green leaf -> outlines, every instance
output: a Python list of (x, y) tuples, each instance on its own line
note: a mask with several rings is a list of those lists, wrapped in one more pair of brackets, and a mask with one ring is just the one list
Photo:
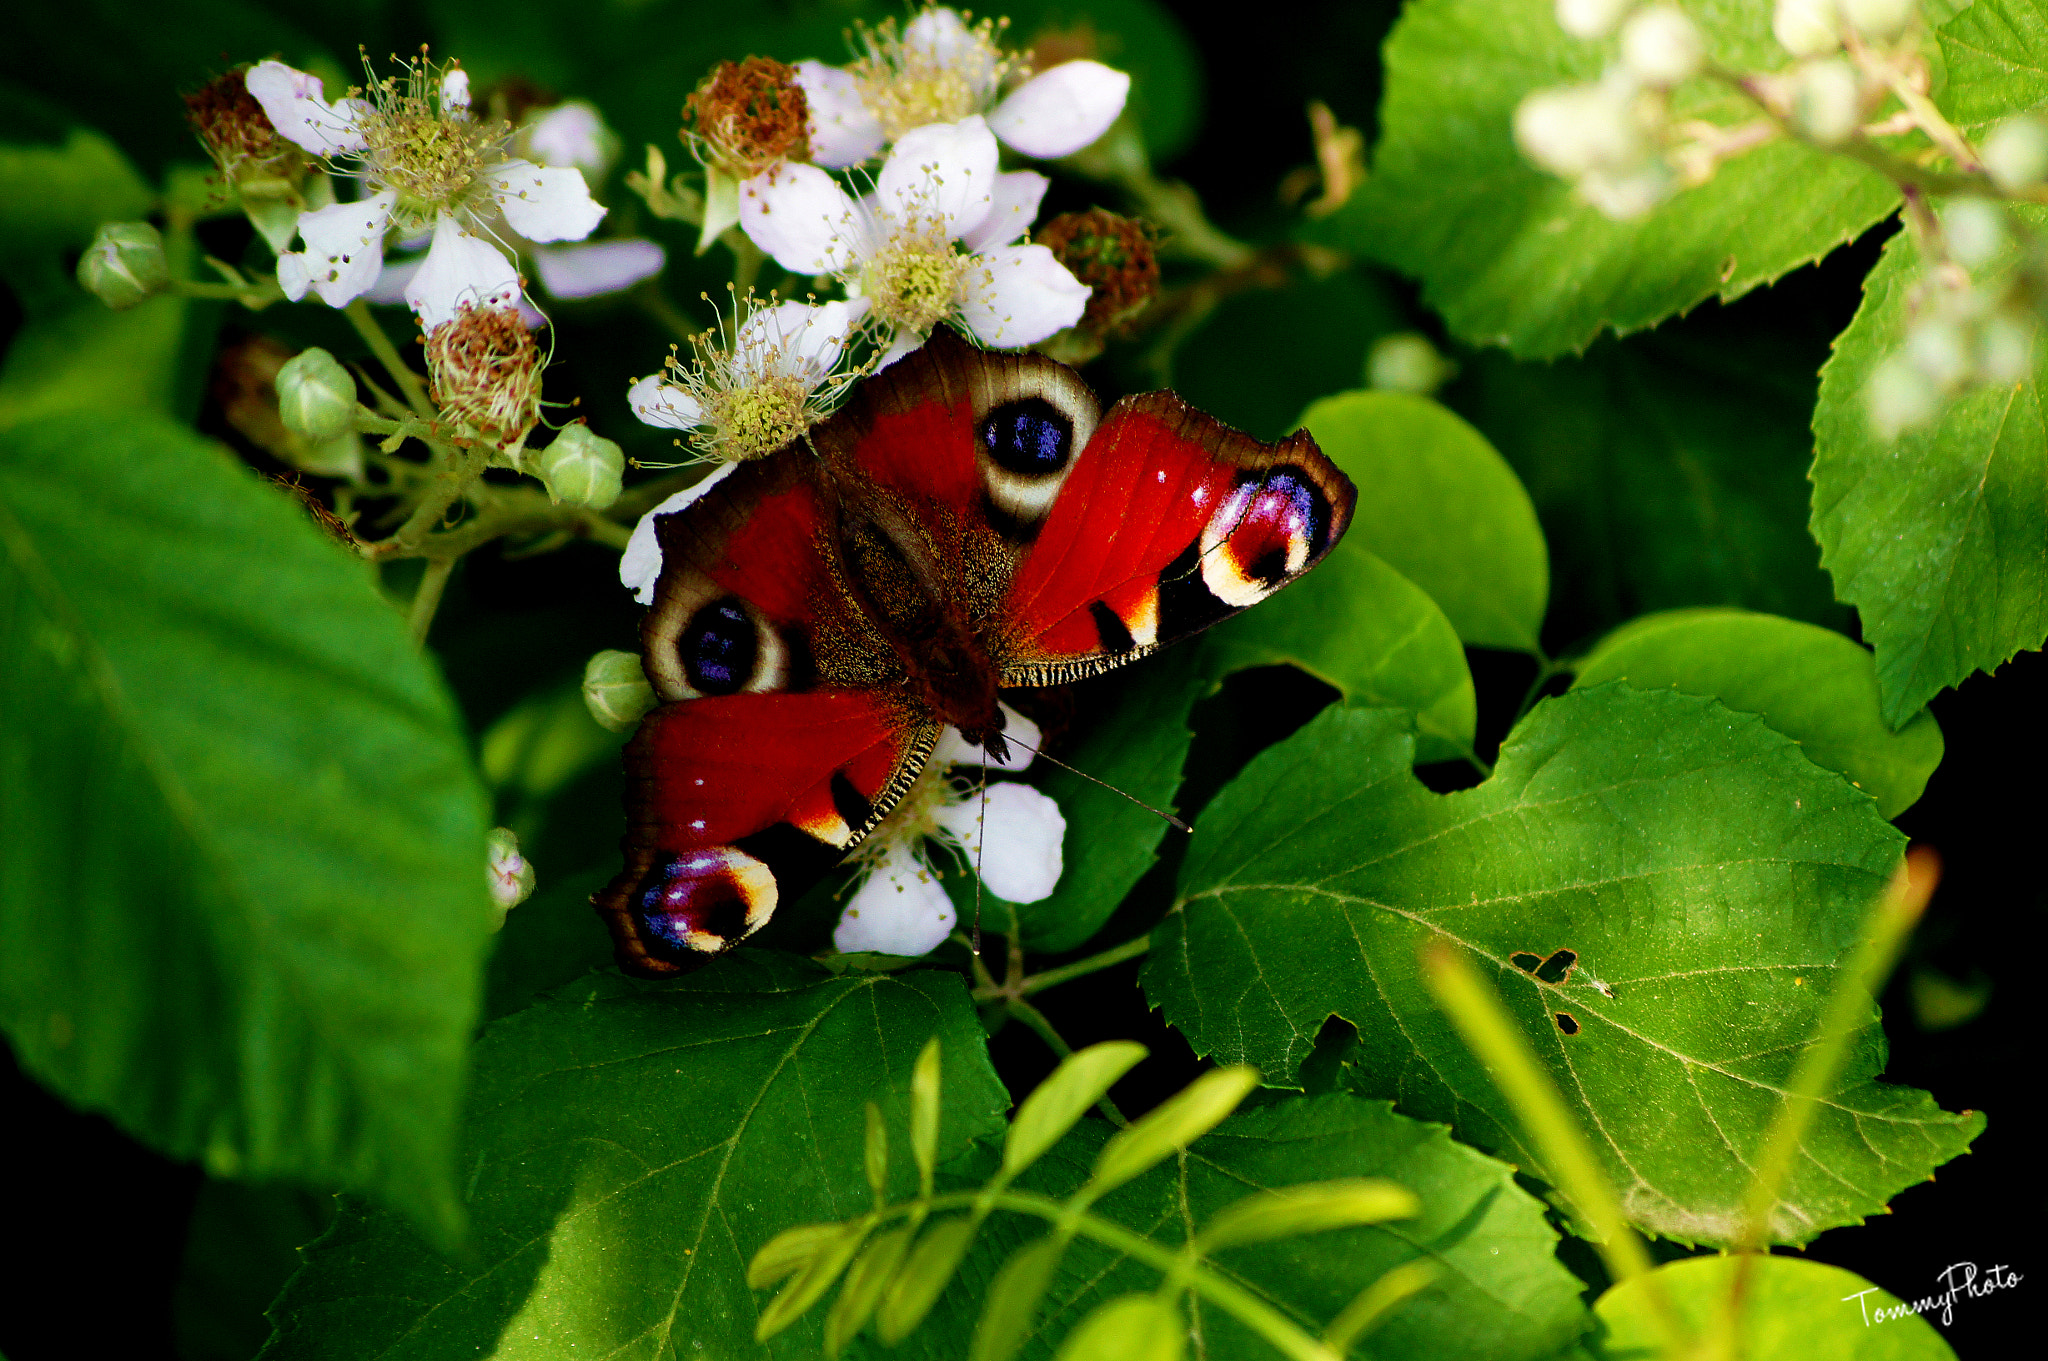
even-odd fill
[(201, 1186), (193, 1210), (172, 1305), (178, 1361), (246, 1361), (258, 1353), (271, 1329), (263, 1313), (299, 1265), (299, 1249), (319, 1236), (333, 1216), (333, 1197), (283, 1184), (254, 1185), (210, 1179)]
[(1037, 1312), (1067, 1246), (1067, 1240), (1057, 1233), (1050, 1233), (1017, 1250), (1003, 1265), (988, 1287), (980, 1321), (975, 1330), (968, 1361), (1010, 1361), (1032, 1332)]
[(758, 1342), (768, 1340), (796, 1323), (838, 1280), (867, 1239), (870, 1223), (863, 1220), (846, 1225), (825, 1241), (804, 1265), (802, 1270), (769, 1302), (756, 1321), (753, 1338)]
[[(863, 1174), (864, 1103), (877, 1101), (897, 1137), (907, 1129), (912, 1068), (923, 1043), (936, 1032), (946, 1052), (940, 1156), (948, 1159), (1001, 1131), (1005, 1094), (988, 1065), (975, 1011), (957, 976), (931, 971), (835, 976), (790, 957), (743, 949), (674, 984), (646, 985), (614, 975), (595, 975), (487, 1028), (478, 1043), (463, 1163), (474, 1248), (454, 1262), (431, 1253), (393, 1217), (350, 1206), (279, 1301), (272, 1357), (601, 1356), (640, 1346), (731, 1358), (768, 1356), (753, 1332), (767, 1301), (748, 1290), (748, 1260), (787, 1227), (861, 1215), (872, 1201)], [(815, 1310), (782, 1335), (774, 1355), (816, 1355), (823, 1321)], [(821, 1247), (812, 1236), (783, 1240), (777, 1272), (801, 1269)], [(915, 1193), (911, 1168), (894, 1170), (892, 1195)]]
[(1361, 490), (1348, 538), (1380, 557), (1435, 599), (1465, 644), (1535, 651), (1549, 592), (1548, 553), (1530, 496), (1501, 455), (1463, 419), (1428, 398), (1397, 392), (1355, 391), (1324, 398), (1309, 406), (1299, 422)]
[[(1874, 367), (1901, 343), (1920, 260), (1908, 233), (1893, 237), (1865, 284), (1864, 301), (1824, 370), (1813, 424), (1819, 447), (1813, 465), (1812, 528), (1840, 598), (1858, 609), (1865, 638), (1874, 645), (1885, 721), (1899, 727), (1938, 692), (2048, 639), (2048, 454), (2048, 428), (2041, 405), (2041, 372), (2048, 355), (2038, 350), (2033, 375), (2020, 385), (1974, 388), (1946, 406), (1936, 422), (1885, 442), (1871, 429), (1863, 394)], [(2014, 263), (2011, 253), (1978, 274), (1981, 287), (1997, 288)], [(2038, 231), (2048, 214), (2023, 209)]]
[[(1388, 1103), (1337, 1095), (1284, 1098), (1236, 1113), (1192, 1145), (1185, 1157), (1165, 1162), (1099, 1200), (1091, 1210), (1170, 1248), (1247, 1197), (1331, 1178), (1380, 1177), (1412, 1189), (1421, 1204), (1416, 1218), (1225, 1249), (1216, 1261), (1231, 1278), (1314, 1331), (1390, 1270), (1435, 1264), (1441, 1269), (1433, 1285), (1398, 1306), (1352, 1355), (1404, 1361), (1533, 1361), (1550, 1358), (1589, 1325), (1577, 1279), (1556, 1260), (1557, 1232), (1546, 1222), (1543, 1204), (1517, 1185), (1512, 1168), (1451, 1139), (1447, 1130), (1393, 1113)], [(1159, 1274), (1083, 1237), (1066, 1252), (1042, 1305), (1022, 1338), (1024, 1354), (1039, 1359), (1091, 1309), (1110, 1297), (1158, 1286)], [(905, 1344), (912, 1357), (952, 1361), (962, 1354), (981, 1307), (985, 1282), (1015, 1244), (1042, 1243), (1043, 1221), (999, 1213), (927, 1325)], [(1063, 1200), (1082, 1186), (1102, 1144), (1113, 1133), (1105, 1122), (1089, 1118), (1021, 1179), (1020, 1187)], [(1200, 1313), (1206, 1355), (1222, 1361), (1273, 1356), (1266, 1344), (1206, 1303)]]
[(1148, 1054), (1144, 1046), (1128, 1041), (1112, 1041), (1093, 1045), (1069, 1055), (1018, 1107), (1008, 1133), (1003, 1156), (1003, 1171), (1007, 1176), (1020, 1172), (1053, 1146), (1120, 1078)]
[(1202, 643), (1210, 673), (1218, 678), (1243, 668), (1288, 663), (1333, 685), (1353, 704), (1403, 708), (1414, 715), (1419, 761), (1454, 759), (1470, 749), (1476, 727), (1477, 706), (1472, 678), (1457, 633), (1436, 603), (1421, 589), (1347, 535), (1316, 568), (1271, 599), (1215, 627)]
[[(1425, 297), (1458, 335), (1474, 343), (1503, 345), (1523, 357), (1549, 357), (1581, 349), (1605, 327), (1623, 333), (1655, 324), (1713, 297), (1731, 299), (1822, 256), (1897, 209), (1899, 193), (1887, 180), (1851, 161), (1781, 139), (1724, 163), (1708, 183), (1682, 192), (1640, 220), (1615, 222), (1575, 199), (1572, 186), (1527, 162), (1513, 142), (1512, 119), (1520, 100), (1535, 89), (1599, 79), (1612, 45), (1574, 39), (1559, 27), (1551, 0), (1422, 0), (1406, 9), (1385, 45), (1386, 86), (1371, 179), (1317, 234), (1421, 278)], [(1709, 60), (1734, 70), (1774, 70), (1791, 64), (1771, 35), (1768, 4), (1720, 4), (1687, 9), (1706, 36)], [(1749, 100), (1703, 77), (1674, 92), (1672, 116), (1735, 125), (1759, 116)]]
[(1253, 1194), (1225, 1208), (1204, 1227), (1199, 1237), (1205, 1252), (1415, 1216), (1421, 1207), (1413, 1192), (1392, 1182), (1368, 1178), (1344, 1178)]
[(2048, 8), (2038, 0), (1975, 0), (1936, 30), (1949, 78), (1939, 97), (1945, 113), (1964, 130), (1975, 134), (1995, 123), (2048, 102)]
[(864, 1174), (871, 1189), (878, 1198), (885, 1195), (888, 1182), (888, 1147), (887, 1128), (879, 1107), (874, 1102), (867, 1102), (865, 1111)]
[[(1741, 1329), (1730, 1350), (1748, 1361), (1807, 1361), (1816, 1356), (1835, 1361), (1954, 1361), (1955, 1353), (1934, 1325), (1915, 1312), (1877, 1314), (1879, 1310), (1903, 1310), (1900, 1300), (1851, 1272), (1816, 1261), (1774, 1255), (1749, 1258)], [(1665, 1263), (1653, 1272), (1679, 1319), (1697, 1335), (1720, 1336), (1728, 1294), (1745, 1260), (1731, 1256), (1700, 1256)], [(1643, 1279), (1607, 1289), (1593, 1307), (1605, 1330), (1592, 1351), (1604, 1361), (1651, 1356), (1662, 1351), (1662, 1336)]]
[(932, 1223), (921, 1237), (882, 1302), (876, 1321), (876, 1332), (885, 1344), (894, 1346), (918, 1327), (953, 1277), (973, 1241), (980, 1223), (976, 1217), (956, 1216)]
[[(1418, 949), (1439, 939), (1476, 954), (1596, 1145), (1633, 1221), (1662, 1236), (1719, 1244), (1732, 1241), (1751, 1164), (1867, 910), (1899, 859), (1902, 840), (1865, 796), (1804, 758), (1792, 740), (1712, 700), (1612, 684), (1545, 701), (1511, 734), (1487, 783), (1440, 797), (1413, 779), (1398, 715), (1334, 708), (1255, 760), (1211, 805), (1198, 826), (1181, 876), (1181, 905), (1156, 928), (1142, 984), (1199, 1053), (1261, 1066), (1272, 1083), (1291, 1083), (1329, 1016), (1351, 1023), (1362, 1046), (1353, 1081), (1541, 1175), (1543, 1164), (1497, 1090), (1432, 1003), (1419, 975)], [(1795, 1243), (1871, 1213), (1969, 1144), (1984, 1118), (1943, 1114), (1923, 1091), (1876, 1082), (1886, 1051), (1873, 1008), (1855, 1040), (1846, 1074), (1814, 1125), (1771, 1232)]]
[(1259, 1073), (1248, 1066), (1241, 1065), (1209, 1071), (1127, 1128), (1118, 1132), (1105, 1146), (1089, 1183), (1091, 1198), (1105, 1193), (1181, 1150), (1219, 1123), (1258, 1085)]
[(1057, 1354), (1057, 1361), (1180, 1361), (1186, 1350), (1188, 1326), (1173, 1303), (1150, 1294), (1130, 1294), (1097, 1306), (1069, 1335)]
[(148, 216), (157, 195), (110, 140), (91, 129), (71, 128), (60, 146), (0, 144), (0, 271), (28, 311), (39, 313), (66, 306), (84, 296), (65, 265), (65, 255), (84, 249), (102, 223), (137, 220)]
[(748, 1262), (746, 1284), (755, 1291), (768, 1289), (806, 1270), (823, 1251), (841, 1241), (846, 1225), (836, 1222), (801, 1225), (782, 1231), (760, 1248)]
[(1824, 768), (1837, 771), (1875, 798), (1882, 817), (1894, 819), (1917, 800), (1944, 753), (1941, 731), (1932, 715), (1923, 711), (1894, 734), (1881, 718), (1875, 666), (1871, 653), (1843, 635), (1802, 622), (1735, 610), (1703, 609), (1656, 614), (1634, 621), (1602, 640), (1576, 670), (1575, 689), (1621, 679), (1642, 690), (1670, 686), (1688, 694), (1713, 696), (1738, 712), (1760, 714), (1773, 729), (1800, 742), (1806, 757)]
[(483, 877), (485, 806), (453, 705), (364, 568), (220, 448), (157, 416), (77, 413), (0, 431), (0, 707), (10, 718), (0, 729), (0, 1013), (17, 1054), (36, 1078), (172, 1156), (202, 1158), (214, 1174), (349, 1186), (405, 1209), (445, 1240), (459, 1219), (450, 1165), (468, 1034), (476, 1013), (491, 915)]
[(877, 1236), (870, 1242), (848, 1272), (845, 1285), (828, 1314), (825, 1327), (825, 1348), (828, 1356), (837, 1356), (851, 1339), (867, 1324), (911, 1245), (913, 1228), (902, 1224)]
[(1499, 354), (1474, 355), (1444, 398), (1492, 441), (1519, 474), (1537, 508), (1553, 556), (1549, 634), (1567, 643), (1605, 631), (1643, 612), (1698, 605), (1734, 605), (1831, 626), (1847, 623), (1807, 528), (1815, 375), (1827, 355), (1825, 335), (1787, 334), (1778, 310), (1760, 314), (1758, 303), (1669, 324), (1650, 335), (1599, 343), (1584, 357), (1543, 364), (1516, 363)]
[(941, 1048), (936, 1035), (921, 1050), (913, 1072), (909, 1132), (913, 1158), (918, 1169), (921, 1184), (929, 1195), (937, 1159), (940, 1135), (942, 1072)]

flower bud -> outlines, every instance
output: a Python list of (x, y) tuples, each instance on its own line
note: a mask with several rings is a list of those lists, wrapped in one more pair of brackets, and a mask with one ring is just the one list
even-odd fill
[(1684, 13), (1673, 5), (1663, 4), (1643, 10), (1629, 19), (1621, 31), (1621, 60), (1628, 71), (1649, 86), (1670, 87), (1697, 74), (1704, 57), (1704, 41), (1698, 29)]
[(654, 692), (645, 675), (640, 655), (615, 649), (595, 653), (587, 662), (582, 684), (582, 694), (591, 717), (607, 730), (620, 733), (631, 729), (656, 703)]
[(1612, 31), (1634, 0), (1556, 0), (1555, 13), (1557, 22), (1567, 33), (1582, 39), (1596, 39), (1605, 37)]
[(497, 910), (496, 927), (502, 927), (506, 913), (533, 893), (536, 880), (535, 871), (519, 850), (517, 836), (509, 828), (499, 827), (492, 830), (487, 839), (488, 880), (491, 897)]
[(1091, 288), (1089, 300), (1077, 329), (1100, 337), (1126, 327), (1148, 304), (1158, 289), (1160, 273), (1150, 224), (1096, 208), (1088, 211), (1064, 213), (1045, 223), (1036, 234), (1036, 243), (1047, 246), (1076, 279)]
[(1919, 0), (1840, 0), (1843, 15), (1858, 33), (1870, 38), (1889, 39), (1900, 34), (1912, 20)]
[(1773, 32), (1781, 46), (1796, 57), (1823, 56), (1836, 50), (1841, 46), (1837, 0), (1777, 0), (1773, 18)]
[(1403, 332), (1384, 336), (1375, 341), (1367, 357), (1365, 372), (1368, 385), (1374, 389), (1430, 395), (1456, 372), (1456, 366), (1444, 358), (1424, 335), (1413, 332)]
[(1942, 215), (1943, 234), (1952, 257), (1967, 269), (1976, 269), (1991, 260), (2006, 245), (2007, 231), (2004, 212), (1994, 203), (1983, 199), (1966, 198), (1953, 201)]
[(280, 413), (286, 428), (318, 444), (336, 440), (352, 430), (358, 401), (356, 384), (351, 374), (326, 350), (316, 347), (301, 352), (283, 365), (275, 379)]
[(564, 428), (549, 445), (532, 455), (533, 466), (555, 502), (585, 505), (600, 511), (613, 503), (621, 492), (624, 455), (618, 444), (597, 435), (580, 421)]
[(1981, 146), (1985, 170), (1999, 187), (2010, 192), (2019, 192), (2038, 184), (2048, 173), (2048, 129), (2038, 120), (2027, 115), (2007, 120), (1991, 132)]
[(1867, 413), (1874, 432), (1887, 441), (1894, 439), (1905, 429), (1925, 423), (1935, 415), (1940, 405), (1940, 396), (1932, 381), (1904, 355), (1892, 355), (1878, 366), (1867, 383), (1864, 395)]
[(1514, 129), (1517, 143), (1530, 159), (1558, 176), (1573, 180), (1597, 168), (1626, 166), (1639, 161), (1646, 153), (1627, 91), (1613, 81), (1597, 84), (1536, 90), (1523, 99), (1515, 112)]
[(1856, 71), (1849, 62), (1840, 57), (1806, 63), (1795, 73), (1791, 101), (1790, 120), (1797, 131), (1823, 145), (1833, 145), (1845, 140), (1855, 132), (1860, 121), (1861, 97)]
[(170, 278), (162, 237), (156, 228), (145, 222), (105, 223), (78, 262), (77, 277), (82, 287), (115, 311), (130, 309), (166, 287)]

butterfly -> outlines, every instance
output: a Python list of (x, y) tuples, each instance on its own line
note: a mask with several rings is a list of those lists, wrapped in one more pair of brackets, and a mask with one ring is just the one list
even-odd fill
[(654, 523), (662, 564), (642, 627), (643, 667), (659, 701), (626, 747), (625, 868), (591, 901), (610, 929), (621, 968), (646, 978), (678, 974), (739, 942), (859, 844), (911, 787), (947, 724), (998, 761), (1008, 754), (1001, 691), (1073, 682), (1130, 663), (1259, 602), (1318, 563), (1349, 527), (1356, 489), (1303, 431), (1270, 445), (1228, 428), (1165, 391), (1122, 399), (1106, 412), (1076, 372), (1040, 354), (983, 352), (940, 327), (924, 347), (858, 384), (842, 407), (803, 438), (759, 460), (726, 466)]

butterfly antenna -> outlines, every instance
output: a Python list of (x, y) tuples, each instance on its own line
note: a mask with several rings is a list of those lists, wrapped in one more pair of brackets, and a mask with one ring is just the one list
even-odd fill
[(980, 923), (983, 888), (982, 877), (983, 849), (985, 841), (987, 766), (982, 766), (978, 792), (977, 830), (975, 848), (975, 908), (971, 938), (971, 951), (977, 958), (980, 954), (981, 946)]
[(1053, 764), (1118, 795), (1182, 831), (1191, 833), (1191, 826), (1178, 817), (1148, 804), (1120, 788), (1074, 767), (1041, 749), (1032, 747), (1011, 734), (1006, 739), (1013, 744), (1042, 757)]

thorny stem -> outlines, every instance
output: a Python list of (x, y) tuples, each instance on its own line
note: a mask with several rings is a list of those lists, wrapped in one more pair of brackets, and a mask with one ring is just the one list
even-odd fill
[(422, 419), (432, 422), (439, 413), (429, 400), (417, 374), (407, 367), (399, 353), (370, 312), (367, 304), (359, 297), (348, 304), (344, 312), (361, 337), (397, 385), (416, 414)]

